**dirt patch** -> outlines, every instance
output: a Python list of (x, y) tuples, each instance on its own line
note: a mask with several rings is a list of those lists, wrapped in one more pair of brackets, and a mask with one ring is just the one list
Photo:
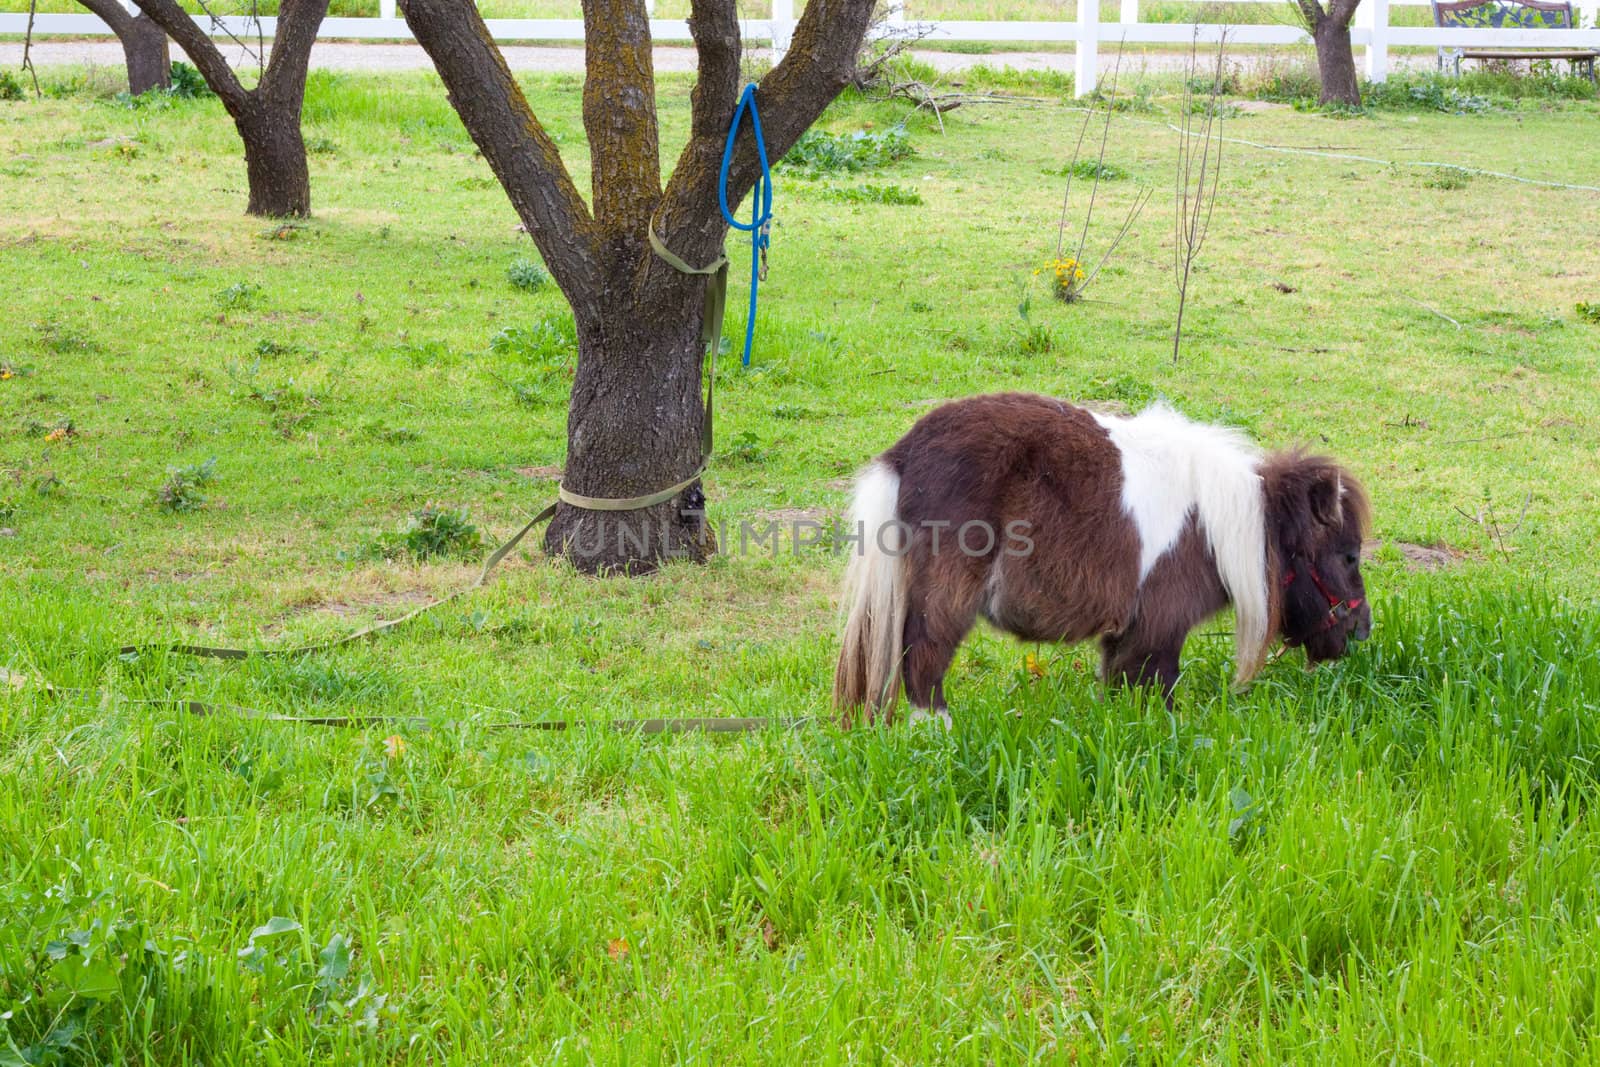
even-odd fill
[(547, 466), (525, 466), (512, 468), (515, 473), (531, 479), (559, 481), (563, 473), (562, 467), (546, 465)]
[[(1463, 552), (1444, 544), (1423, 545), (1401, 541), (1390, 542), (1402, 555), (1407, 569), (1413, 571), (1436, 571), (1455, 565), (1466, 557)], [(1371, 539), (1363, 544), (1363, 557), (1370, 559), (1384, 546), (1385, 542)]]
[[(340, 619), (375, 617), (387, 618), (402, 614), (456, 588), (457, 578), (452, 567), (426, 567), (401, 571), (385, 565), (300, 578), (274, 590), (272, 596), (281, 606), (274, 614), (279, 622), (310, 616), (329, 616)], [(429, 583), (436, 579), (438, 584), (430, 588)]]
[(1076, 401), (1077, 406), (1096, 414), (1114, 417), (1125, 417), (1132, 414), (1132, 410), (1129, 404), (1124, 401), (1115, 399), (1091, 399)]
[(206, 571), (199, 571), (179, 570), (167, 572), (152, 569), (148, 569), (143, 572), (145, 578), (151, 582), (184, 583), (213, 578), (213, 573)]
[(343, 619), (373, 615), (387, 617), (421, 605), (435, 598), (425, 590), (407, 590), (387, 594), (371, 599), (350, 602), (340, 601), (306, 605), (308, 611), (314, 613), (325, 613)]
[(1239, 100), (1232, 102), (1232, 106), (1241, 113), (1256, 113), (1283, 110), (1293, 110), (1290, 104), (1257, 100)]
[(825, 526), (836, 513), (830, 509), (814, 508), (809, 509), (799, 508), (781, 508), (773, 510), (755, 512), (755, 518), (759, 520), (770, 520), (784, 526), (808, 522)]
[(355, 225), (372, 225), (397, 224), (401, 222), (401, 215), (391, 211), (360, 209), (356, 208), (328, 206), (318, 208), (317, 214), (324, 221), (335, 220)]

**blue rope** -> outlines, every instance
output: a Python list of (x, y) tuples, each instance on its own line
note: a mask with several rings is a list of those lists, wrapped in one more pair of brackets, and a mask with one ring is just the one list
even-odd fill
[[(757, 307), (758, 284), (766, 275), (766, 254), (769, 246), (773, 195), (772, 178), (755, 98), (756, 84), (746, 85), (733, 117), (722, 158), (719, 185), (719, 203), (723, 217), (732, 228), (752, 234), (752, 252), (750, 297), (742, 364), (747, 368), (750, 364)], [(752, 215), (750, 224), (742, 224), (734, 216), (728, 202), (728, 183), (733, 151), (743, 116), (748, 109), (761, 170), (752, 197)]]

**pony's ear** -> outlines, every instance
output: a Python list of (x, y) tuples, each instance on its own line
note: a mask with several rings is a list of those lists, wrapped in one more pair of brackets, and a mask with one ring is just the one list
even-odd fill
[(1292, 450), (1271, 455), (1263, 464), (1262, 472), (1270, 529), (1281, 551), (1290, 556), (1312, 552), (1326, 538), (1345, 528), (1352, 519), (1364, 530), (1367, 525), (1368, 506), (1362, 487), (1338, 463), (1326, 458)]
[(1342, 476), (1337, 467), (1324, 466), (1317, 469), (1307, 489), (1307, 500), (1313, 520), (1327, 529), (1338, 529), (1344, 525), (1344, 489)]

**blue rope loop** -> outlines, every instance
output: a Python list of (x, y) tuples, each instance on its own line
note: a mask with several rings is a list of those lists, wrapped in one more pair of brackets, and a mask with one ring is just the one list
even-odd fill
[[(750, 296), (742, 364), (745, 368), (750, 365), (757, 307), (759, 282), (766, 277), (772, 215), (773, 189), (771, 172), (755, 97), (757, 86), (752, 82), (746, 86), (733, 116), (722, 157), (718, 191), (720, 209), (725, 220), (733, 229), (752, 234), (752, 252)], [(728, 201), (728, 184), (733, 152), (741, 124), (746, 111), (749, 115), (761, 171), (753, 191), (751, 221), (747, 224), (739, 222), (734, 216)]]

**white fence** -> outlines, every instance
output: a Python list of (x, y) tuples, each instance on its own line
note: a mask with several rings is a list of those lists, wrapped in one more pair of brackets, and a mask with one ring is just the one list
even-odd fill
[[(1156, 24), (1139, 22), (1137, 0), (1121, 0), (1117, 22), (1100, 20), (1100, 0), (1076, 0), (1076, 21), (941, 21), (916, 23), (918, 31), (934, 42), (1073, 42), (1075, 46), (1075, 88), (1079, 96), (1092, 92), (1097, 82), (1099, 44), (1164, 44), (1215, 43), (1224, 32), (1231, 44), (1253, 46), (1298, 45), (1309, 42), (1307, 32), (1295, 25)], [(1600, 29), (1449, 29), (1390, 26), (1390, 5), (1426, 6), (1429, 0), (1362, 0), (1351, 33), (1352, 43), (1365, 49), (1365, 74), (1373, 81), (1383, 81), (1389, 70), (1390, 47), (1511, 48), (1600, 48)], [(395, 0), (380, 0), (380, 17), (326, 18), (318, 39), (411, 40), (406, 23), (395, 15)], [(486, 24), (497, 41), (579, 41), (584, 38), (581, 19), (489, 19)], [(787, 48), (795, 24), (793, 0), (773, 0), (773, 19), (741, 22), (745, 39), (770, 41), (779, 55)], [(34, 21), (35, 35), (110, 36), (109, 27), (90, 14), (39, 14)], [(651, 35), (658, 41), (686, 41), (691, 38), (686, 21), (651, 19)], [(224, 16), (212, 30), (213, 36), (256, 36), (256, 20)], [(22, 34), (28, 25), (26, 14), (0, 14), (0, 34)], [(1600, 0), (1590, 0), (1575, 10), (1579, 25), (1594, 27)], [(276, 18), (263, 17), (258, 31), (269, 37), (275, 32)], [(1287, 0), (1235, 0), (1273, 5), (1288, 15)]]

